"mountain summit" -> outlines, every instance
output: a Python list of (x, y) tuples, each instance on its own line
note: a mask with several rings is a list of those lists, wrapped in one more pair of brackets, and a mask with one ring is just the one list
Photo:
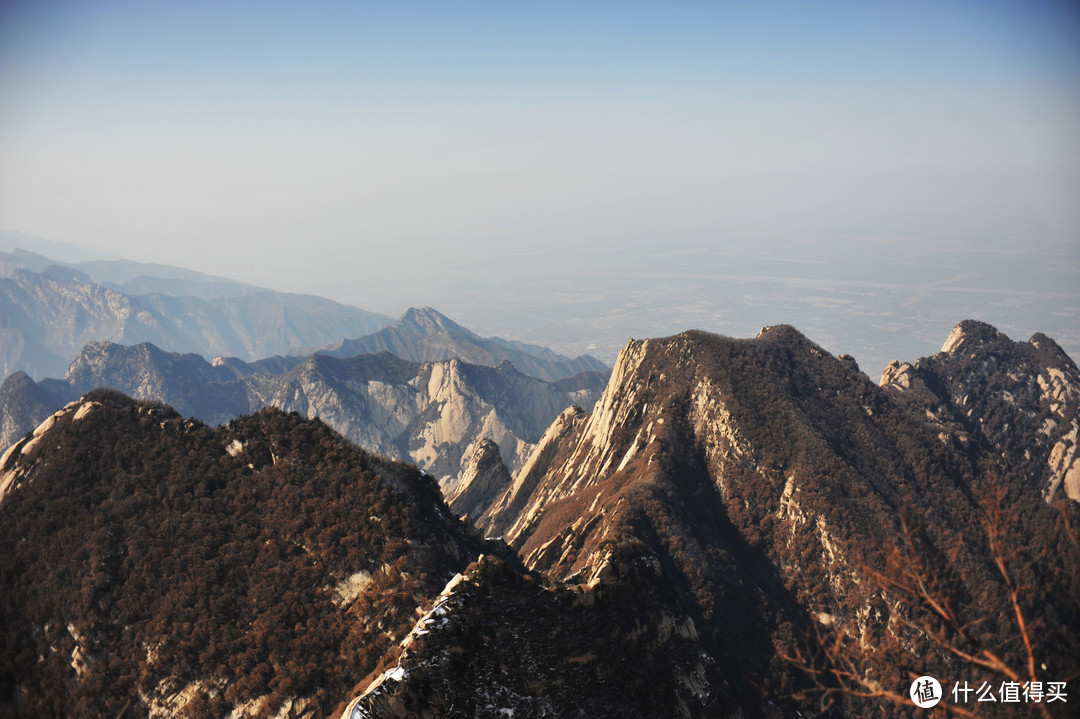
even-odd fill
[[(607, 388), (591, 414), (568, 409), (549, 429), (508, 489), (482, 512), (477, 525), (508, 542), (529, 568), (615, 612), (637, 611), (636, 648), (610, 638), (602, 651), (615, 664), (638, 652), (653, 661), (654, 676), (669, 678), (666, 716), (794, 716), (836, 701), (842, 715), (902, 712), (911, 678), (919, 673), (998, 683), (1013, 677), (1052, 682), (1075, 676), (1080, 648), (1080, 544), (1075, 531), (1079, 505), (1056, 502), (1070, 479), (1076, 367), (1044, 336), (1016, 344), (987, 325), (965, 322), (938, 355), (894, 368), (880, 387), (848, 360), (835, 358), (789, 325), (765, 327), (755, 339), (734, 339), (692, 330), (667, 338), (631, 341), (618, 358)], [(430, 697), (422, 687), (445, 686), (433, 664), (443, 643), (428, 636), (426, 651), (401, 660), (402, 679), (383, 682), (356, 705), (384, 718), (393, 698)], [(683, 664), (672, 634), (696, 644), (696, 665)], [(993, 667), (961, 659), (986, 652), (996, 658)], [(514, 652), (541, 652), (522, 639)], [(605, 671), (599, 654), (593, 671)]]
[(411, 630), (417, 606), (428, 601), (480, 554), (501, 551), (450, 516), (432, 479), (410, 466), (370, 456), (318, 423), (270, 409), (214, 429), (181, 417), (164, 405), (135, 402), (114, 392), (98, 391), (62, 409), (0, 459), (0, 612), (4, 618), (0, 658), (0, 714), (7, 716), (130, 716), (153, 717), (328, 716), (354, 684), (378, 669), (383, 653)]
[(880, 385), (919, 405), (925, 413), (943, 426), (954, 425), (961, 434), (988, 446), (1039, 488), (1048, 503), (1061, 496), (1080, 501), (1080, 374), (1075, 363), (1054, 340), (1038, 332), (1027, 342), (1014, 342), (989, 324), (967, 320), (956, 325), (937, 354), (909, 364), (894, 361), (884, 370)]
[(372, 334), (356, 339), (351, 339), (319, 352), (338, 357), (348, 357), (385, 351), (415, 362), (429, 362), (457, 358), (473, 364), (494, 366), (508, 360), (521, 372), (548, 381), (567, 378), (582, 372), (606, 373), (609, 369), (601, 362), (588, 354), (570, 359), (544, 347), (496, 338), (483, 338), (429, 307), (419, 309), (411, 308), (392, 324)]
[(391, 326), (403, 331), (421, 334), (435, 334), (441, 332), (458, 334), (473, 338), (480, 339), (479, 336), (429, 306), (420, 309), (410, 308)]

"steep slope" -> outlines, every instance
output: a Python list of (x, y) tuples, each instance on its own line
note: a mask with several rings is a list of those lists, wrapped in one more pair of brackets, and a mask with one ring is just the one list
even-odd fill
[(0, 461), (0, 611), (4, 618), (0, 657), (0, 714), (30, 717), (57, 716), (328, 716), (349, 688), (377, 669), (382, 654), (413, 625), (415, 608), (437, 594), (447, 580), (488, 548), (467, 526), (451, 518), (435, 484), (414, 468), (374, 457), (348, 444), (322, 424), (268, 410), (214, 430), (159, 405), (136, 402), (104, 390), (62, 409)]
[(231, 354), (247, 360), (283, 353), (294, 346), (323, 344), (344, 336), (373, 331), (390, 319), (316, 297), (267, 292), (215, 298), (175, 297), (159, 293), (142, 295), (125, 294), (87, 281), (86, 277), (67, 270), (45, 274), (17, 268), (9, 277), (0, 277), (0, 371), (4, 376), (20, 370), (36, 378), (61, 374), (83, 345), (95, 340), (131, 343), (151, 342), (167, 350), (198, 353), (208, 357)]
[(48, 383), (36, 383), (23, 372), (18, 372), (6, 378), (0, 387), (0, 446), (7, 448), (51, 414), (56, 407), (66, 404), (69, 400), (67, 384), (63, 384), (58, 393), (50, 391)]
[[(856, 644), (851, 657), (869, 685), (904, 695), (902, 661), (876, 662), (873, 647), (889, 646), (928, 673), (979, 675), (917, 626), (902, 628), (879, 583), (893, 565), (887, 547), (923, 547), (927, 560), (946, 555), (956, 575), (949, 581), (966, 616), (1007, 617), (1010, 580), (996, 571), (985, 522), (1006, 509), (1008, 529), (1026, 560), (1019, 565), (1043, 578), (1039, 590), (1025, 597), (1022, 609), (1042, 625), (1055, 627), (1036, 649), (1053, 676), (1070, 677), (1078, 648), (1077, 555), (1057, 512), (1042, 501), (1024, 465), (1011, 463), (994, 442), (975, 440), (966, 425), (950, 417), (932, 416), (899, 392), (876, 386), (850, 362), (835, 359), (790, 327), (766, 327), (755, 340), (736, 340), (693, 331), (665, 339), (633, 341), (619, 358), (607, 389), (591, 415), (563, 414), (507, 491), (479, 521), (489, 535), (505, 537), (528, 565), (551, 579), (589, 587), (616, 581), (630, 564), (648, 562), (658, 567), (658, 583), (674, 590), (674, 611), (693, 618), (704, 649), (731, 683), (799, 694), (800, 674), (777, 663), (800, 643), (836, 631)], [(975, 620), (971, 636), (1007, 655), (1012, 666), (1025, 666), (1018, 629)], [(868, 708), (850, 698), (849, 713)], [(1028, 395), (1025, 412), (1042, 400)]]
[[(388, 670), (371, 679), (340, 716), (344, 719), (379, 717), (471, 717), (493, 719), (511, 716), (564, 718), (711, 717), (738, 715), (741, 703), (709, 657), (702, 654), (693, 619), (669, 614), (663, 595), (657, 593), (652, 567), (642, 566), (621, 576), (618, 587), (596, 587), (587, 592), (558, 587), (546, 587), (514, 570), (498, 558), (485, 556), (449, 584), (399, 645), (400, 652)], [(781, 715), (776, 707), (765, 713), (749, 704), (750, 713)]]
[(489, 439), (484, 439), (477, 443), (475, 449), (455, 492), (445, 497), (452, 510), (459, 516), (467, 516), (474, 521), (499, 497), (510, 487), (512, 481), (510, 473), (503, 461), (497, 444)]
[(903, 394), (922, 406), (927, 415), (960, 425), (968, 435), (1003, 457), (1013, 468), (1041, 490), (1048, 503), (1063, 495), (1080, 502), (1080, 453), (1076, 452), (1080, 437), (1080, 374), (1075, 363), (1052, 339), (1037, 333), (1026, 343), (1014, 342), (988, 324), (969, 320), (956, 325), (938, 354), (909, 364), (894, 362), (883, 372), (881, 385)]
[[(590, 407), (603, 387), (603, 376), (590, 373), (554, 384), (521, 374), (507, 362), (494, 368), (474, 366), (456, 360), (428, 363), (407, 362), (387, 353), (340, 359), (319, 354), (296, 364), (268, 360), (250, 365), (223, 361), (209, 363), (197, 355), (165, 352), (148, 343), (131, 347), (109, 343), (89, 343), (72, 364), (63, 383), (52, 379), (34, 385), (28, 378), (19, 383), (20, 393), (11, 395), (11, 404), (0, 403), (0, 441), (5, 447), (31, 429), (56, 407), (98, 387), (115, 388), (138, 398), (167, 402), (183, 413), (216, 425), (269, 405), (322, 419), (361, 447), (399, 459), (409, 458), (440, 478), (448, 492), (454, 491), (476, 444), (485, 437), (494, 440), (511, 469), (520, 465), (549, 423), (566, 407), (576, 402)], [(56, 399), (53, 405), (24, 403), (30, 392)]]
[(587, 354), (572, 359), (558, 354), (547, 348), (494, 338), (482, 338), (429, 307), (421, 309), (411, 308), (393, 324), (365, 337), (347, 340), (320, 353), (338, 357), (348, 357), (360, 354), (373, 354), (386, 351), (411, 361), (428, 362), (457, 358), (472, 364), (494, 366), (508, 360), (523, 373), (549, 381), (570, 377), (586, 371), (606, 373), (607, 366)]

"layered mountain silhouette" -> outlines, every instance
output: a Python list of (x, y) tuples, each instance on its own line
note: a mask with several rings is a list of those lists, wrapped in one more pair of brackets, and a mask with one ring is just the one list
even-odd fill
[[(982, 323), (964, 322), (936, 356), (889, 367), (879, 384), (786, 325), (766, 328), (753, 340), (696, 332), (629, 343), (593, 411), (573, 407), (559, 414), (501, 493), (500, 447), (476, 442), (472, 468), (450, 495), (489, 538), (486, 543), (435, 494), (435, 485), (415, 470), (353, 450), (319, 422), (267, 410), (213, 430), (164, 408), (98, 391), (63, 408), (0, 457), (0, 598), (7, 621), (0, 665), (0, 703), (16, 717), (80, 713), (140, 716), (552, 717), (910, 716), (912, 679), (924, 674), (1002, 692), (1034, 682), (1069, 699), (995, 708), (1066, 717), (1080, 691), (1080, 505), (1071, 494), (1078, 372), (1073, 362), (1044, 335), (1017, 344)], [(325, 372), (341, 359), (315, 356), (309, 368)], [(378, 355), (387, 376), (400, 359)]]
[(551, 382), (586, 372), (607, 373), (608, 367), (590, 355), (567, 358), (545, 347), (510, 341), (499, 338), (483, 338), (429, 307), (419, 309), (411, 308), (394, 323), (364, 337), (347, 340), (335, 346), (321, 350), (320, 353), (338, 357), (349, 357), (361, 354), (374, 354), (387, 351), (401, 358), (419, 362), (429, 362), (457, 358), (473, 364), (494, 366), (506, 361), (511, 362), (519, 371)]
[(43, 264), (48, 259), (28, 253), (0, 253), (0, 342), (0, 372), (5, 376), (20, 370), (37, 379), (62, 374), (83, 345), (91, 341), (111, 341), (132, 344), (151, 342), (168, 350), (199, 353), (204, 356), (229, 355), (249, 360), (285, 353), (292, 347), (327, 344), (343, 337), (369, 333), (391, 322), (390, 318), (314, 296), (279, 293), (180, 269), (134, 263), (99, 261), (77, 265)]
[(85, 346), (62, 380), (50, 379), (36, 383), (23, 373), (10, 376), (0, 388), (0, 444), (7, 447), (59, 407), (98, 387), (117, 389), (136, 398), (166, 402), (184, 415), (219, 425), (268, 405), (320, 419), (360, 446), (393, 458), (408, 459), (440, 478), (448, 492), (453, 490), (471, 458), (474, 446), (484, 438), (494, 440), (511, 470), (520, 466), (548, 425), (567, 406), (591, 407), (604, 387), (606, 374), (590, 372), (551, 383), (520, 373), (507, 360), (495, 367), (473, 365), (455, 359), (425, 363), (407, 361), (386, 353), (343, 358), (319, 354), (294, 363), (281, 357), (253, 363), (221, 359), (211, 363), (196, 354), (168, 353), (149, 343), (132, 346), (95, 342)]
[[(149, 294), (154, 293), (210, 299), (268, 292), (268, 289), (179, 267), (119, 259), (90, 259), (74, 262), (63, 262), (15, 246), (11, 251), (0, 252), (0, 276), (11, 276), (15, 270), (22, 269), (44, 274), (56, 280), (96, 284), (124, 294)], [(27, 241), (35, 243), (43, 242), (38, 238), (25, 237)], [(3, 244), (3, 233), (0, 233), (0, 244)]]

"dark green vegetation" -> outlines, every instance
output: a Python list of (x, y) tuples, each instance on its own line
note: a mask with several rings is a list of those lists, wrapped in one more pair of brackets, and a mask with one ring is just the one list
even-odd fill
[[(322, 424), (269, 409), (216, 430), (183, 418), (164, 406), (137, 403), (111, 392), (94, 392), (81, 404), (93, 408), (77, 421), (69, 411), (43, 437), (44, 445), (20, 460), (19, 487), (0, 504), (0, 578), (4, 639), (0, 661), (0, 708), (19, 706), (17, 716), (115, 716), (128, 704), (130, 715), (145, 715), (147, 705), (192, 683), (200, 683), (185, 715), (221, 717), (236, 703), (269, 694), (272, 704), (289, 697), (309, 697), (325, 711), (374, 668), (393, 640), (411, 627), (414, 608), (439, 591), (449, 578), (483, 551), (483, 542), (449, 514), (434, 482), (407, 465), (375, 458), (348, 444)], [(372, 580), (356, 600), (344, 605), (334, 587), (360, 571)]]

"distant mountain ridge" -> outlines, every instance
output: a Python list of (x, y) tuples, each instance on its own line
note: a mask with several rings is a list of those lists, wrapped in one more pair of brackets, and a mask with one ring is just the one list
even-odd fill
[(568, 358), (544, 347), (496, 338), (483, 338), (430, 307), (419, 309), (411, 308), (392, 324), (364, 337), (346, 340), (335, 346), (319, 350), (319, 353), (339, 357), (345, 357), (386, 351), (408, 360), (420, 362), (440, 361), (455, 357), (473, 364), (493, 366), (508, 360), (521, 372), (549, 381), (570, 377), (581, 372), (607, 372), (609, 368), (601, 361), (589, 355)]
[(316, 351), (339, 357), (388, 351), (404, 359), (421, 362), (460, 358), (469, 363), (495, 366), (507, 359), (526, 374), (552, 381), (587, 371), (607, 372), (604, 363), (588, 355), (570, 359), (544, 347), (496, 338), (483, 338), (431, 308), (410, 309), (397, 320), (313, 296), (282, 293), (182, 268), (122, 260), (95, 259), (63, 263), (15, 246), (11, 251), (0, 251), (0, 377), (22, 370), (36, 379), (62, 374), (81, 346), (90, 341), (108, 341), (126, 344), (150, 342), (168, 351), (193, 352), (225, 361), (260, 362), (283, 369)]
[[(23, 371), (36, 378), (61, 375), (85, 343), (98, 340), (135, 344), (146, 341), (173, 351), (196, 352), (204, 356), (231, 355), (250, 360), (284, 353), (293, 346), (323, 343), (344, 336), (374, 331), (389, 322), (389, 318), (318, 297), (262, 291), (238, 293), (209, 299), (192, 296), (174, 296), (158, 292), (147, 294), (127, 294), (86, 280), (86, 276), (71, 268), (51, 264), (40, 272), (15, 267), (7, 277), (0, 277), (0, 374)], [(142, 278), (137, 281), (150, 287), (167, 285), (170, 281)], [(188, 290), (192, 281), (178, 278)], [(195, 282), (207, 290), (206, 281)]]
[(54, 279), (101, 285), (115, 291), (127, 294), (149, 294), (154, 293), (210, 299), (217, 297), (246, 295), (273, 291), (268, 289), (179, 267), (119, 259), (91, 259), (74, 262), (61, 261), (17, 247), (9, 251), (0, 251), (0, 276), (10, 276), (16, 269), (24, 269), (45, 274)]
[(363, 448), (397, 459), (409, 459), (439, 478), (449, 492), (464, 472), (476, 444), (486, 438), (494, 441), (511, 470), (519, 466), (552, 420), (569, 405), (592, 406), (606, 382), (606, 374), (588, 372), (551, 383), (521, 373), (506, 360), (496, 367), (473, 365), (457, 359), (420, 363), (401, 359), (387, 352), (343, 358), (319, 354), (294, 363), (267, 361), (248, 364), (236, 360), (208, 362), (199, 355), (166, 352), (149, 343), (131, 346), (96, 341), (85, 346), (62, 379), (48, 379), (35, 383), (23, 373), (10, 376), (0, 387), (0, 444), (11, 444), (57, 408), (98, 387), (108, 387), (141, 399), (167, 402), (184, 414), (212, 424), (221, 424), (270, 405), (311, 418), (318, 417)]

